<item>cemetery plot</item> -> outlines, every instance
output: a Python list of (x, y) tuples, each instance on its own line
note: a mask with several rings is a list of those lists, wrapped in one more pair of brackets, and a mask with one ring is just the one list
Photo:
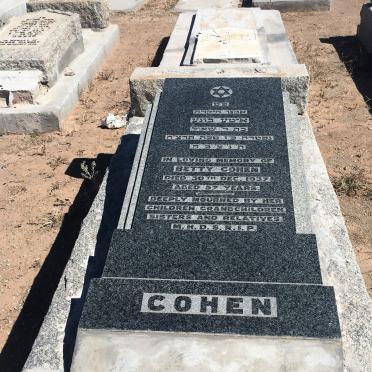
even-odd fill
[[(80, 328), (168, 331), (314, 337), (331, 339), (340, 337), (337, 313), (333, 289), (322, 285), (315, 235), (296, 233), (283, 97), (280, 79), (238, 79), (166, 79), (163, 92), (152, 111), (137, 154), (137, 162), (132, 173), (132, 186), (128, 189), (122, 217), (123, 230), (117, 230), (114, 234), (102, 278), (92, 284)], [(247, 322), (247, 317), (255, 319)]]

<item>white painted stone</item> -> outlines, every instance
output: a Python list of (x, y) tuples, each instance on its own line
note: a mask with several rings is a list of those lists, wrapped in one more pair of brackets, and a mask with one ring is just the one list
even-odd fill
[(107, 0), (108, 2), (109, 8), (110, 10), (119, 11), (134, 11), (140, 9), (144, 4), (146, 0)]
[(195, 11), (199, 9), (212, 8), (236, 8), (242, 6), (242, 0), (179, 0), (175, 7), (173, 9), (174, 12), (186, 12)]
[(221, 335), (213, 335), (149, 332), (132, 332), (79, 330), (71, 372), (99, 372), (103, 371), (120, 372), (137, 372), (141, 371), (162, 372), (173, 372), (177, 371), (190, 372), (200, 371), (211, 372), (232, 372), (236, 371), (273, 372), (342, 372), (342, 349), (339, 341), (327, 341), (315, 339), (303, 339), (252, 337)]

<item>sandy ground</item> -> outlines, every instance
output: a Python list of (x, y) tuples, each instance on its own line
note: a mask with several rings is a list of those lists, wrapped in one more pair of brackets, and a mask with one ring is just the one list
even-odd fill
[[(108, 113), (125, 114), (130, 106), (128, 78), (135, 67), (151, 65), (163, 38), (169, 36), (177, 17), (168, 11), (174, 0), (163, 1), (150, 0), (145, 8), (135, 13), (114, 15), (111, 20), (120, 26), (121, 34), (120, 42), (63, 125), (63, 131), (46, 134), (0, 136), (0, 347), (4, 347), (0, 360), (0, 371), (16, 371), (22, 366), (49, 305), (51, 298), (78, 234), (81, 222), (87, 213), (97, 191), (106, 168), (124, 130), (107, 130), (100, 127), (101, 119)], [(369, 112), (368, 102), (372, 95), (372, 69), (368, 70), (360, 54), (355, 36), (362, 0), (335, 0), (331, 13), (288, 13), (283, 15), (286, 28), (300, 62), (308, 66), (312, 79), (308, 112), (311, 118), (315, 133), (329, 172), (339, 192), (341, 205), (349, 231), (368, 289), (372, 292), (372, 215), (370, 182), (372, 165), (371, 154), (372, 132), (372, 118)], [(96, 163), (93, 180), (86, 179), (92, 171), (92, 162)], [(82, 163), (87, 167), (87, 173), (82, 170)]]

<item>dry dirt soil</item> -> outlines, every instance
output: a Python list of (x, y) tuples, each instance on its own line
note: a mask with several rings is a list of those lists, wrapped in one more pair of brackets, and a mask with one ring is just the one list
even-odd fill
[[(112, 15), (112, 22), (120, 25), (121, 35), (120, 42), (84, 93), (79, 102), (63, 124), (63, 130), (58, 133), (0, 136), (0, 348), (4, 347), (0, 360), (0, 370), (16, 371), (21, 367), (37, 333), (63, 269), (79, 232), (81, 222), (89, 210), (111, 156), (115, 151), (124, 130), (107, 130), (100, 127), (101, 119), (110, 112), (125, 115), (130, 105), (128, 78), (135, 67), (151, 65), (164, 38), (170, 35), (177, 17), (168, 11), (175, 1), (150, 0), (143, 9), (134, 13)], [(307, 65), (312, 78), (308, 110), (318, 143), (338, 194), (351, 239), (368, 289), (372, 294), (372, 245), (371, 168), (372, 120), (369, 103), (372, 98), (372, 69), (361, 52), (355, 36), (362, 0), (333, 0), (332, 12), (290, 13), (283, 14), (283, 20), (299, 61)], [(96, 165), (94, 180), (87, 179), (92, 171), (93, 160)], [(86, 171), (81, 170), (84, 163)]]

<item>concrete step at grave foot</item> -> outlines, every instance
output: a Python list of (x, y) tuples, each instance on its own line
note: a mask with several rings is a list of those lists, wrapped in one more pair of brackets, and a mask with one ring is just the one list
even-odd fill
[(171, 279), (225, 280), (306, 283), (322, 283), (315, 235), (298, 235), (292, 239), (288, 236), (284, 237), (272, 233), (269, 240), (272, 244), (260, 234), (253, 236), (246, 232), (215, 232), (212, 237), (208, 231), (171, 231), (166, 229), (150, 230), (145, 235), (141, 232), (117, 230), (113, 236), (109, 253), (105, 266), (104, 277), (146, 277)]
[(291, 367), (290, 371), (342, 371), (342, 356), (339, 327), (333, 290), (329, 287), (305, 285), (221, 282), (140, 280), (104, 278), (92, 281), (79, 328), (72, 371), (98, 371), (104, 366), (110, 370), (187, 371), (205, 366), (217, 371), (230, 371), (233, 365), (256, 371), (279, 371)]

